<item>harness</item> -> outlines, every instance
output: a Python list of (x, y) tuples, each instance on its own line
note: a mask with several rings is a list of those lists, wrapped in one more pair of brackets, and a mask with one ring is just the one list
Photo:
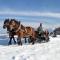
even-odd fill
[(25, 31), (26, 34), (27, 32), (26, 26), (25, 29), (21, 29), (21, 24), (16, 31), (16, 32), (21, 31)]
[(19, 31), (21, 27), (19, 26), (17, 30), (15, 31), (18, 32)]

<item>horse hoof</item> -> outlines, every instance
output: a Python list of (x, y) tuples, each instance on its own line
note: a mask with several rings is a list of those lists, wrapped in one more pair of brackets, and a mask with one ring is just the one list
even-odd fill
[(16, 43), (17, 42), (13, 43), (16, 44)]
[(22, 42), (20, 45), (22, 46)]
[(22, 47), (22, 44), (17, 44), (20, 46), (21, 45)]
[(10, 43), (8, 43), (8, 45), (13, 45)]
[(22, 43), (19, 43), (17, 44), (22, 46)]
[(34, 42), (31, 44), (34, 45)]

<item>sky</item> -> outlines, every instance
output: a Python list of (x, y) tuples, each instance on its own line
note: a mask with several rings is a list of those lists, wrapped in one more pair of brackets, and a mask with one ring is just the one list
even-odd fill
[(23, 22), (31, 22), (40, 23), (41, 22), (49, 25), (53, 24), (52, 25), (56, 24), (54, 25), (59, 24), (60, 24), (60, 0), (0, 0), (0, 21), (5, 20), (7, 18), (14, 18)]

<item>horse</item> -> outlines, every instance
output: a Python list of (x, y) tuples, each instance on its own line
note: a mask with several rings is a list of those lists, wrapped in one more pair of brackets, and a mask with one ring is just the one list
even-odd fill
[(10, 20), (9, 19), (5, 19), (4, 23), (3, 24), (3, 28), (6, 29), (7, 27), (7, 32), (9, 33), (9, 37), (10, 39), (8, 43), (8, 45), (9, 45), (13, 44), (11, 42), (12, 38), (14, 40), (14, 44), (16, 44), (16, 42), (14, 36), (15, 35), (17, 34), (12, 30), (11, 31), (9, 24), (10, 26)]
[[(19, 25), (15, 20), (11, 20), (10, 23), (10, 28), (11, 30), (15, 30), (17, 37), (18, 35), (17, 43), (18, 41), (18, 45), (22, 45), (21, 38), (26, 38), (27, 36), (32, 43), (33, 45), (35, 41), (35, 33), (33, 28), (29, 26), (26, 26), (26, 27), (21, 24), (21, 22), (19, 22)], [(13, 21), (15, 22), (12, 22)], [(14, 24), (13, 25), (13, 23), (14, 23)], [(26, 43), (26, 40), (25, 41)]]

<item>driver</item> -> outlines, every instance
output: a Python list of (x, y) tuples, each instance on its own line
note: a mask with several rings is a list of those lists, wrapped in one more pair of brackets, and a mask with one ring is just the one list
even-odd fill
[(43, 32), (42, 23), (40, 23), (39, 28), (38, 26), (37, 30), (40, 37)]

